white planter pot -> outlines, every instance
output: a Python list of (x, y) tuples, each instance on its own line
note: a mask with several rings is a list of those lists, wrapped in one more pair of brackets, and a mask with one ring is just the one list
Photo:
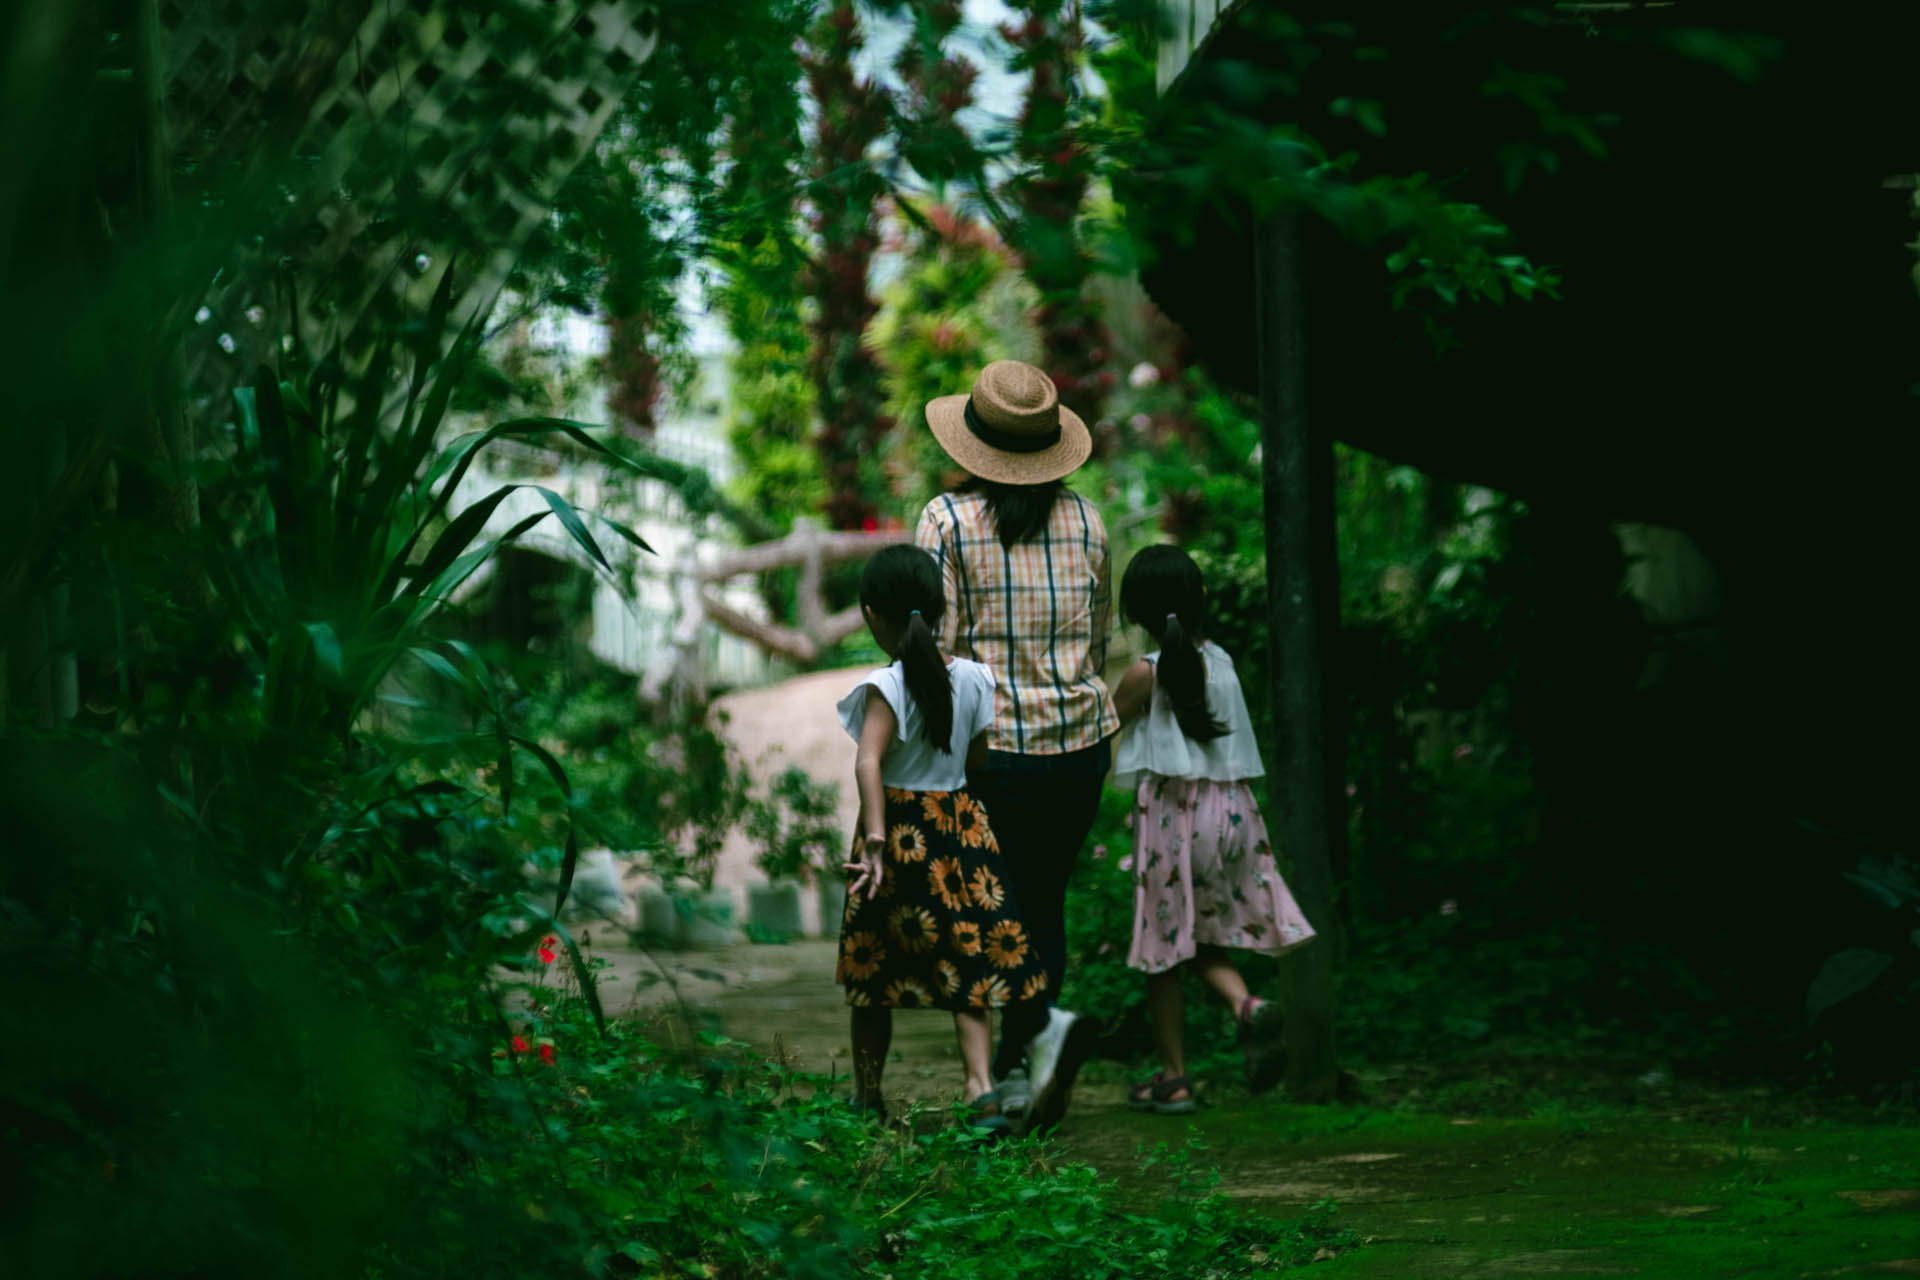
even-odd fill
[(796, 881), (777, 881), (769, 884), (749, 886), (747, 890), (748, 908), (748, 922), (758, 930), (793, 938), (802, 932), (801, 905), (801, 886)]
[(847, 894), (847, 884), (843, 878), (830, 875), (821, 878), (817, 888), (819, 908), (819, 936), (827, 938), (838, 937), (846, 908)]
[(673, 904), (676, 916), (675, 944), (684, 948), (724, 948), (734, 942), (736, 932), (734, 899), (729, 890), (717, 888), (678, 896)]
[(678, 919), (673, 896), (662, 888), (648, 887), (637, 892), (638, 931), (643, 941), (651, 945), (666, 946), (674, 943), (678, 929)]

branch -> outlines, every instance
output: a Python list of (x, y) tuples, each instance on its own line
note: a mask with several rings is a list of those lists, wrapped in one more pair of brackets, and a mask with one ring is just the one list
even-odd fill
[(711, 566), (701, 571), (700, 580), (705, 583), (716, 583), (744, 574), (758, 573), (803, 564), (815, 547), (822, 562), (837, 562), (868, 555), (882, 547), (911, 540), (906, 531), (846, 531), (828, 532), (817, 529), (800, 529), (780, 539), (736, 550), (722, 556)]
[(770, 653), (788, 658), (803, 665), (811, 664), (819, 655), (820, 647), (813, 639), (796, 630), (768, 622), (762, 622), (736, 610), (703, 593), (700, 602), (709, 619), (723, 630), (757, 645)]

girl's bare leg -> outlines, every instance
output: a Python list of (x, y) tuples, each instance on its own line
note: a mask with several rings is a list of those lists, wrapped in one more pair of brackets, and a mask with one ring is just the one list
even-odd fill
[(1157, 1047), (1163, 1064), (1165, 1077), (1170, 1079), (1184, 1074), (1183, 1037), (1184, 1003), (1180, 971), (1178, 967), (1148, 977), (1148, 1004)]
[(1235, 1018), (1239, 1019), (1250, 993), (1226, 950), (1210, 945), (1200, 946), (1191, 964), (1200, 977), (1227, 1003)]
[(854, 1007), (851, 1011), (851, 1031), (854, 1072), (854, 1095), (856, 1099), (880, 1099), (883, 1070), (891, 1042), (892, 1022), (891, 1009)]
[(985, 1011), (955, 1011), (954, 1016), (956, 1035), (966, 1075), (965, 1098), (969, 1102), (993, 1090), (990, 1071), (991, 1051), (991, 1032), (989, 1019)]

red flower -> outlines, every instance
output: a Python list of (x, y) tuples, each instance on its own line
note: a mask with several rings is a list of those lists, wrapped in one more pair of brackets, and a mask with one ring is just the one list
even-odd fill
[(543, 964), (552, 964), (557, 956), (554, 948), (558, 940), (553, 934), (542, 938), (538, 953), (540, 959)]
[(862, 524), (863, 531), (868, 532), (874, 532), (878, 530), (879, 526), (877, 519), (874, 516), (870, 515), (863, 519)]
[(525, 1038), (519, 1035), (513, 1035), (511, 1042), (512, 1050), (517, 1053), (524, 1053), (529, 1051), (530, 1047), (529, 1043)]
[(539, 1055), (543, 1062), (550, 1065), (555, 1061), (555, 1051), (553, 1045), (546, 1043), (542, 1043), (539, 1047)]

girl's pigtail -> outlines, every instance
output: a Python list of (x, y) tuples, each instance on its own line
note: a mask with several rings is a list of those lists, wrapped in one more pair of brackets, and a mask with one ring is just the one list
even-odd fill
[(1156, 674), (1184, 734), (1195, 741), (1206, 742), (1222, 736), (1227, 732), (1226, 726), (1212, 715), (1207, 699), (1204, 661), (1199, 650), (1187, 635), (1177, 613), (1168, 613), (1160, 639), (1161, 653)]
[(931, 630), (919, 611), (915, 610), (908, 617), (899, 652), (906, 688), (922, 715), (928, 741), (942, 752), (950, 752), (953, 709), (950, 675)]

